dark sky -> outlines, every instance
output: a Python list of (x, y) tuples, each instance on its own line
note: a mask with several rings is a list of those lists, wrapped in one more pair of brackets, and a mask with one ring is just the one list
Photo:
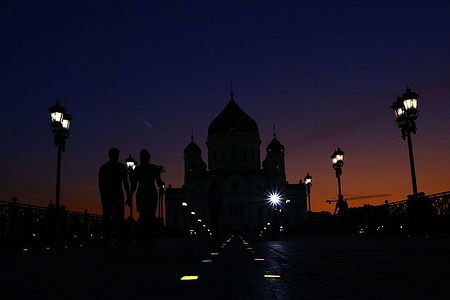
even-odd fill
[(314, 176), (313, 205), (317, 210), (328, 209), (323, 200), (335, 197), (336, 184), (329, 156), (339, 144), (347, 153), (343, 181), (345, 194), (360, 195), (379, 193), (393, 193), (392, 200), (401, 200), (411, 191), (406, 144), (395, 125), (390, 105), (408, 84), (420, 95), (418, 133), (414, 138), (419, 190), (429, 193), (449, 190), (450, 104), (450, 3), (446, 1), (389, 1), (54, 1), (2, 1), (0, 5), (0, 31), (2, 39), (0, 50), (0, 98), (2, 102), (0, 163), (2, 167), (0, 199), (7, 200), (15, 194), (23, 202), (45, 205), (54, 195), (56, 150), (53, 146), (47, 109), (58, 97), (73, 117), (72, 131), (63, 160), (63, 203), (73, 209), (88, 208), (95, 212), (100, 208), (96, 188), (98, 166), (106, 160), (106, 152), (112, 146), (120, 147), (124, 159), (129, 153), (136, 155), (143, 146), (151, 151), (154, 163), (166, 165), (165, 181), (179, 187), (183, 178), (182, 150), (189, 141), (190, 128), (194, 127), (196, 140), (204, 150), (208, 124), (226, 105), (232, 79), (237, 103), (259, 123), (263, 151), (271, 138), (272, 124), (276, 124), (279, 138), (286, 146), (288, 180), (295, 183), (309, 171)]

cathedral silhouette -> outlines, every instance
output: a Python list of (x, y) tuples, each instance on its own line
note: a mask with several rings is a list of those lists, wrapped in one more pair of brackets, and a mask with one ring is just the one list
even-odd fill
[[(219, 231), (223, 233), (242, 232), (249, 234), (259, 234), (275, 217), (281, 230), (297, 225), (300, 220), (306, 213), (306, 191), (303, 183), (291, 184), (286, 181), (285, 166), (285, 147), (276, 137), (275, 131), (272, 140), (266, 148), (266, 156), (261, 165), (260, 150), (261, 141), (257, 123), (238, 106), (231, 91), (230, 100), (224, 109), (209, 125), (206, 145), (208, 150), (208, 165), (203, 161), (201, 148), (195, 143), (193, 135), (190, 142), (184, 150), (184, 165), (185, 173), (183, 186), (179, 188), (169, 187), (166, 193), (166, 227), (179, 232), (204, 233)], [(279, 195), (280, 200), (277, 204), (271, 203), (270, 198), (271, 194)]]

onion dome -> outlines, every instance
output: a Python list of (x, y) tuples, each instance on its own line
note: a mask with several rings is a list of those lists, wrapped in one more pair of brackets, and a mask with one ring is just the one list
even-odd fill
[(190, 143), (188, 145), (184, 150), (184, 152), (183, 150), (184, 156), (201, 156), (202, 152), (200, 148), (192, 139)]
[(285, 148), (283, 144), (274, 136), (273, 140), (270, 142), (266, 149), (267, 152), (284, 152), (285, 150)]
[(240, 108), (233, 98), (233, 93), (230, 93), (231, 98), (229, 102), (224, 109), (210, 124), (208, 130), (208, 136), (227, 134), (234, 133), (244, 133), (258, 135), (258, 127), (256, 122), (246, 113)]

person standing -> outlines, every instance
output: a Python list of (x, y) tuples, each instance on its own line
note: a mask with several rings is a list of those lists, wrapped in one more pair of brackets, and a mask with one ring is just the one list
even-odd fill
[(109, 161), (100, 167), (98, 175), (98, 185), (100, 193), (103, 215), (103, 229), (106, 242), (109, 242), (113, 237), (117, 238), (120, 243), (124, 243), (124, 230), (123, 226), (124, 214), (124, 188), (128, 200), (131, 196), (129, 186), (126, 166), (122, 163), (119, 162), (120, 151), (116, 148), (111, 148), (108, 153)]
[(136, 190), (136, 206), (139, 213), (139, 220), (142, 226), (142, 238), (145, 244), (150, 241), (151, 230), (155, 221), (155, 216), (158, 200), (158, 193), (155, 185), (155, 181), (160, 189), (163, 190), (165, 185), (161, 178), (161, 169), (157, 166), (153, 164), (150, 164), (150, 160), (151, 156), (148, 150), (142, 149), (140, 152), (140, 164), (136, 166), (134, 172), (132, 172), (131, 181), (132, 185), (131, 190), (132, 195)]

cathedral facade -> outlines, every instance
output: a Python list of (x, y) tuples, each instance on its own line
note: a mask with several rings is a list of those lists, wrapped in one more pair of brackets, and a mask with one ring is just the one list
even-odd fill
[[(261, 162), (260, 150), (261, 142), (257, 123), (239, 107), (231, 92), (230, 99), (224, 110), (209, 124), (207, 142), (207, 163), (203, 160), (202, 151), (193, 138), (184, 150), (184, 185), (179, 188), (169, 187), (166, 192), (166, 227), (183, 233), (208, 234), (235, 232), (242, 232), (258, 234), (267, 229), (268, 224), (277, 215), (279, 222), (280, 230), (295, 225), (306, 212), (306, 195), (304, 183), (291, 184), (286, 181), (285, 166), (285, 147), (276, 137), (275, 133), (271, 142), (267, 145), (265, 159)], [(270, 195), (279, 199), (276, 204), (270, 201)]]

